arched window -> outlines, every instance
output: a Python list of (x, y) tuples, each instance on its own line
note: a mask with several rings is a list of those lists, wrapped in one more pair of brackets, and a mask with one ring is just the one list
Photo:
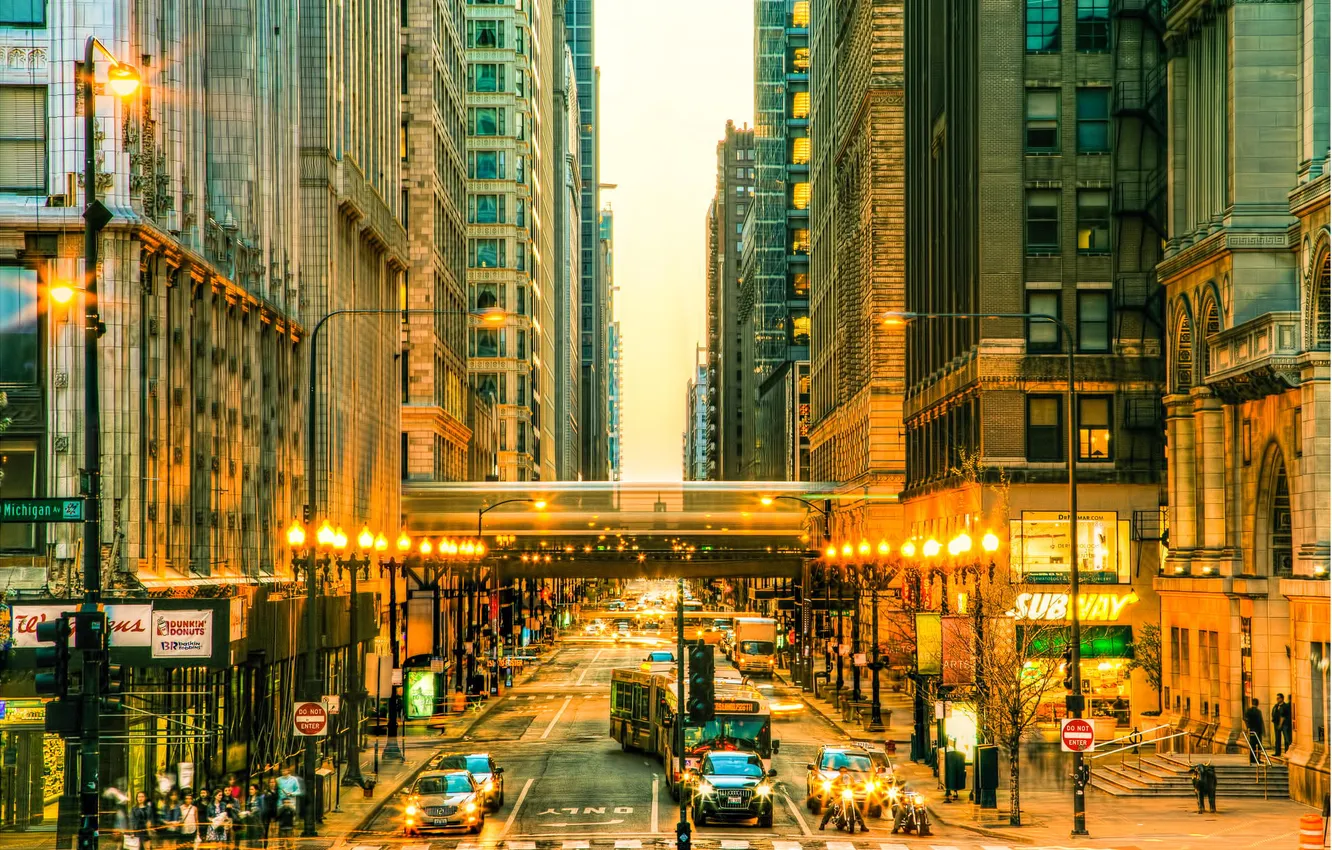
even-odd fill
[(1178, 323), (1175, 336), (1174, 365), (1174, 379), (1173, 383), (1174, 391), (1180, 393), (1187, 393), (1193, 388), (1193, 346), (1191, 322), (1188, 316), (1181, 314)]
[(1320, 261), (1315, 264), (1314, 279), (1312, 290), (1313, 294), (1312, 313), (1312, 332), (1311, 347), (1315, 349), (1328, 349), (1332, 341), (1332, 278), (1332, 254), (1324, 250)]
[(1282, 455), (1278, 450), (1273, 459), (1275, 466), (1271, 493), (1269, 538), (1272, 574), (1278, 576), (1292, 576), (1293, 559), (1290, 500), (1287, 477)]
[(1211, 350), (1209, 339), (1221, 330), (1220, 324), (1219, 313), (1215, 300), (1209, 300), (1204, 315), (1203, 351), (1204, 355), (1203, 361), (1204, 379), (1211, 368), (1210, 357)]

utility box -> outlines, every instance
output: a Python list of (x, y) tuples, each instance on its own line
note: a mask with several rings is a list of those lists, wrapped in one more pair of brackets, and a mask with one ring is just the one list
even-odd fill
[(983, 808), (997, 808), (996, 794), (999, 782), (999, 770), (998, 747), (994, 745), (985, 745), (977, 748), (976, 753), (976, 768), (979, 779), (979, 805)]

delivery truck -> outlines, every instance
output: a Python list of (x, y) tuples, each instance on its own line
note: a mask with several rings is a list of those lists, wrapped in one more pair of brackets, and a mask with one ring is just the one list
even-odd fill
[(775, 669), (777, 625), (775, 619), (755, 617), (737, 617), (734, 622), (732, 660), (738, 670), (745, 674), (759, 674), (771, 677)]

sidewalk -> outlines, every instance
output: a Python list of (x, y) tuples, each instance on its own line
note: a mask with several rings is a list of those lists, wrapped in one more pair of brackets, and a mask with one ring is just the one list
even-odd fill
[[(1007, 771), (1002, 774), (996, 809), (982, 809), (966, 800), (945, 804), (937, 798), (930, 801), (931, 816), (942, 826), (966, 830), (983, 837), (1018, 844), (1051, 844), (1076, 847), (1102, 847), (1123, 844), (1125, 839), (1180, 849), (1222, 846), (1241, 847), (1262, 843), (1272, 846), (1294, 846), (1298, 838), (1300, 817), (1318, 810), (1286, 799), (1218, 799), (1218, 814), (1197, 815), (1194, 799), (1149, 797), (1113, 798), (1088, 788), (1086, 801), (1088, 837), (1071, 838), (1072, 780), (1059, 787), (1039, 787), (1030, 777), (1020, 789), (1022, 827), (1009, 826), (1010, 800)], [(887, 728), (881, 733), (868, 733), (857, 723), (844, 721), (832, 702), (802, 691), (801, 698), (808, 708), (851, 739), (896, 742), (894, 765), (916, 787), (934, 787), (938, 781), (929, 766), (909, 761), (912, 711), (911, 698), (883, 687), (880, 702)], [(778, 671), (777, 679), (792, 688), (784, 671)], [(868, 697), (868, 682), (862, 677), (862, 692)]]

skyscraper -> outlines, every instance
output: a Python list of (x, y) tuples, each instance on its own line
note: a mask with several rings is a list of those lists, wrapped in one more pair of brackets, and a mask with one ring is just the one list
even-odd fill
[(745, 237), (751, 239), (752, 259), (742, 269), (740, 309), (745, 331), (747, 395), (756, 407), (755, 431), (742, 477), (765, 480), (799, 480), (808, 478), (809, 238), (808, 126), (809, 122), (809, 0), (755, 0), (755, 121), (756, 173), (753, 223)]
[(614, 281), (614, 215), (608, 203), (600, 212), (599, 223), (599, 274), (608, 291), (607, 358), (607, 402), (606, 409), (608, 460), (608, 479), (614, 481), (620, 480), (622, 455), (622, 368), (623, 348), (619, 323), (615, 318), (615, 294), (619, 288)]
[(713, 480), (739, 480), (745, 477), (750, 452), (745, 448), (753, 438), (754, 407), (745, 394), (749, 370), (744, 359), (746, 326), (741, 320), (740, 301), (744, 222), (754, 201), (755, 160), (754, 131), (747, 126), (738, 128), (728, 120), (723, 138), (716, 145), (716, 191), (707, 213), (707, 247), (706, 270), (707, 301), (706, 316), (710, 401), (706, 410), (709, 418), (708, 440), (709, 478)]
[(469, 317), (469, 370), (474, 387), (499, 406), (499, 479), (512, 481), (549, 480), (556, 478), (555, 409), (556, 288), (554, 202), (558, 188), (553, 141), (553, 63), (564, 56), (552, 34), (550, 0), (521, 5), (467, 5), (466, 40), (468, 71), (467, 118), (468, 235), (466, 253), (470, 304), (474, 310), (501, 309), (502, 321)]
[(554, 0), (564, 2), (566, 38), (573, 57), (579, 107), (579, 164), (581, 179), (581, 257), (580, 312), (581, 403), (582, 475), (585, 480), (605, 480), (608, 474), (608, 430), (606, 417), (608, 389), (607, 344), (607, 326), (610, 321), (608, 283), (600, 277), (597, 256), (599, 235), (600, 187), (598, 118), (599, 102), (599, 74), (594, 57), (594, 0)]
[(683, 436), (683, 478), (688, 481), (709, 480), (708, 432), (709, 418), (707, 410), (710, 399), (709, 376), (706, 348), (699, 345), (696, 350), (696, 362), (693, 374), (686, 384), (686, 418)]
[[(567, 44), (561, 44), (552, 111), (556, 186), (555, 209), (556, 285), (555, 370), (556, 376), (555, 409), (556, 467), (557, 477), (563, 480), (577, 479), (582, 471), (581, 461), (582, 441), (580, 422), (582, 414), (581, 395), (580, 317), (581, 305), (581, 171), (578, 160), (580, 141), (580, 119), (573, 56)], [(556, 34), (565, 33), (563, 3), (555, 2)]]

